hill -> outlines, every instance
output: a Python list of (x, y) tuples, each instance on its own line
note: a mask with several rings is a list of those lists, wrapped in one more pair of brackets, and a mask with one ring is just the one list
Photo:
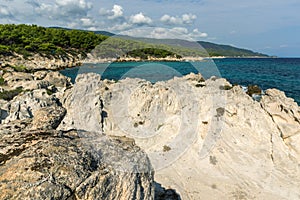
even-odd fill
[[(116, 34), (106, 31), (89, 31), (94, 33), (97, 34), (107, 36), (113, 36)], [(48, 27), (51, 28), (55, 29), (70, 30), (77, 30), (82, 31), (86, 31), (88, 30), (77, 29), (73, 29), (61, 27), (57, 27), (55, 26), (53, 27)]]
[(197, 42), (208, 52), (210, 56), (216, 56), (235, 57), (264, 57), (268, 56), (268, 55), (251, 51), (251, 50), (239, 48), (228, 45), (215, 44), (213, 43), (202, 41)]
[[(149, 57), (161, 58), (172, 57), (202, 57), (215, 56), (238, 57), (255, 57), (268, 56), (263, 54), (254, 52), (250, 50), (238, 48), (226, 45), (222, 45), (201, 41), (199, 43), (204, 49), (195, 48), (196, 43), (183, 40), (173, 39), (162, 40), (156, 39), (143, 39), (128, 37), (109, 37), (115, 34), (104, 31), (94, 31), (76, 30), (58, 27), (53, 27), (47, 28), (34, 25), (23, 25), (6, 24), (0, 26), (0, 56), (14, 56), (16, 53), (26, 59), (37, 54), (43, 57), (67, 57), (80, 55), (84, 58), (94, 49), (99, 53), (100, 57), (118, 57), (127, 56), (146, 59)], [(100, 44), (102, 45), (98, 48), (95, 48)]]
[(40, 54), (42, 56), (67, 57), (70, 55), (76, 55), (80, 54), (84, 56), (93, 49), (104, 40), (108, 37), (107, 36), (96, 34), (92, 32), (87, 31), (75, 30), (67, 30), (59, 28), (48, 28), (42, 27), (35, 25), (23, 25), (6, 24), (4, 25), (0, 25), (0, 55), (5, 56), (11, 56), (16, 53), (22, 55), (26, 58), (32, 56), (36, 54)]

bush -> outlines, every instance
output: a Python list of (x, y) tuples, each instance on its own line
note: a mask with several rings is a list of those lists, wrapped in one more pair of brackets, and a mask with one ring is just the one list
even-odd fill
[(51, 90), (49, 89), (46, 89), (46, 91), (49, 96), (53, 94), (55, 93)]
[(5, 81), (3, 77), (1, 75), (0, 77), (0, 85), (5, 85)]
[(22, 91), (23, 93), (23, 88), (21, 87), (16, 88), (18, 89), (13, 90), (0, 92), (0, 99), (2, 99), (8, 101), (12, 100), (15, 96), (19, 95)]
[(232, 88), (233, 87), (229, 85), (226, 85), (218, 87), (222, 90), (231, 90)]
[(248, 85), (248, 89), (247, 93), (250, 97), (251, 96), (254, 94), (258, 94), (259, 96), (262, 92), (262, 90), (259, 86), (255, 85)]
[(0, 44), (0, 55), (8, 56), (12, 54), (11, 53), (8, 46), (5, 46)]
[(26, 67), (24, 65), (21, 65), (17, 66), (13, 66), (11, 67), (15, 70), (13, 71), (20, 72), (27, 72), (28, 71)]

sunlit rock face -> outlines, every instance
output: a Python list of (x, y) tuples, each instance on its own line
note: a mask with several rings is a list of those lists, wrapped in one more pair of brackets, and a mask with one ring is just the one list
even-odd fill
[[(220, 198), (235, 199), (251, 199), (255, 198), (272, 199), (284, 199), (299, 198), (300, 175), (299, 170), (299, 108), (296, 103), (277, 90), (268, 90), (259, 103), (255, 101), (238, 86), (233, 86), (224, 79), (212, 78), (204, 80), (201, 75), (190, 74), (184, 77), (154, 84), (140, 79), (132, 79), (128, 78), (117, 82), (111, 81), (99, 81), (97, 90), (92, 94), (99, 94), (98, 99), (89, 101), (87, 108), (92, 111), (86, 123), (91, 123), (91, 119), (98, 119), (93, 121), (100, 132), (109, 135), (125, 136), (135, 139), (135, 143), (147, 153), (155, 170), (155, 180), (164, 186), (175, 189), (179, 192), (182, 199), (216, 199)], [(86, 85), (93, 85), (87, 78)], [(96, 103), (100, 99), (101, 107)], [(82, 80), (77, 85), (83, 85)], [(101, 120), (99, 115), (101, 111)]]
[[(63, 78), (54, 74), (59, 80), (52, 82), (47, 80), (49, 84), (46, 88), (35, 89), (23, 92), (10, 101), (1, 101), (1, 144), (4, 148), (0, 151), (1, 161), (1, 191), (6, 191), (2, 197), (6, 199), (10, 195), (23, 195), (38, 199), (50, 194), (54, 198), (75, 196), (79, 199), (97, 199), (106, 196), (110, 199), (119, 198), (149, 199), (153, 198), (188, 199), (299, 199), (300, 175), (299, 171), (300, 151), (300, 109), (293, 99), (287, 98), (283, 92), (273, 89), (267, 90), (257, 102), (239, 86), (233, 86), (224, 79), (213, 77), (206, 80), (198, 73), (153, 84), (144, 80), (129, 78), (117, 81), (101, 80), (98, 74), (82, 74), (78, 76), (75, 84), (66, 85)], [(46, 75), (42, 73), (34, 75), (37, 79), (44, 80)], [(24, 189), (27, 182), (34, 183), (29, 190)], [(140, 173), (127, 174), (122, 173), (136, 170)], [(58, 89), (49, 94), (50, 86)], [(16, 188), (22, 188), (16, 193), (11, 193)], [(49, 194), (48, 188), (55, 192)]]

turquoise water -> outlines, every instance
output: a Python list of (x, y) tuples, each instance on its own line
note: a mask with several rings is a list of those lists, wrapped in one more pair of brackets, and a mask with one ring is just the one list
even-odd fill
[(134, 77), (143, 78), (153, 82), (170, 79), (176, 76), (182, 76), (192, 72), (196, 73), (200, 72), (206, 79), (213, 75), (226, 78), (232, 83), (246, 86), (250, 84), (254, 84), (259, 85), (262, 89), (275, 88), (285, 91), (286, 95), (295, 99), (300, 106), (300, 58), (271, 58), (247, 59), (243, 58), (239, 59), (234, 58), (234, 59), (227, 58), (223, 59), (208, 60), (200, 62), (132, 62), (103, 64), (86, 64), (80, 67), (62, 70), (61, 73), (72, 78), (73, 83), (78, 73), (94, 72), (101, 74), (103, 79), (112, 79), (117, 80), (129, 77)]

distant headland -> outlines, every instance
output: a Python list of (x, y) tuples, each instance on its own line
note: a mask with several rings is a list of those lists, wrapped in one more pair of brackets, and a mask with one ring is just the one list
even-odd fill
[(180, 44), (189, 42), (182, 40), (168, 40), (168, 44), (162, 44), (160, 40), (152, 39), (156, 41), (151, 43), (140, 40), (135, 40), (131, 38), (120, 38), (109, 32), (97, 31), (74, 30), (57, 27), (52, 27), (48, 28), (35, 25), (26, 25), (2, 24), (0, 27), (0, 64), (3, 66), (7, 65), (14, 66), (25, 66), (31, 69), (38, 69), (43, 68), (55, 70), (70, 67), (77, 66), (84, 62), (110, 62), (114, 61), (118, 62), (137, 61), (198, 61), (204, 58), (247, 57), (268, 57), (268, 55), (226, 45), (222, 45), (201, 41), (196, 42), (201, 48), (196, 49), (185, 46), (170, 44), (175, 42)]

